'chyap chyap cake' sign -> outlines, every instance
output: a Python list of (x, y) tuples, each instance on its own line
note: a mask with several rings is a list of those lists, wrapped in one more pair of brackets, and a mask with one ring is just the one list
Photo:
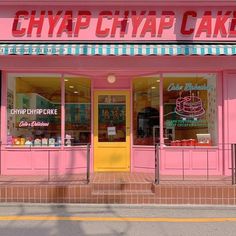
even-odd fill
[(5, 7), (0, 8), (0, 23), (2, 27), (0, 34), (0, 40), (60, 40), (80, 40), (93, 41), (106, 40), (110, 41), (119, 40), (128, 40), (162, 41), (166, 40), (170, 41), (183, 40), (211, 40), (215, 41), (220, 40), (235, 41), (236, 37), (236, 9), (221, 7), (206, 8), (198, 7), (195, 9), (185, 7), (181, 8), (175, 7), (149, 7), (145, 8), (131, 7), (119, 7), (115, 8), (103, 7), (98, 8), (82, 7), (52, 7), (42, 8), (34, 6), (30, 7)]

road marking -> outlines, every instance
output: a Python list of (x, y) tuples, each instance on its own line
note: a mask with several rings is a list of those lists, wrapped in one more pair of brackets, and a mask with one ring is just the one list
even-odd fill
[(180, 223), (204, 223), (223, 222), (235, 222), (236, 218), (148, 218), (142, 217), (144, 218), (132, 217), (90, 217), (68, 216), (0, 216), (0, 221), (84, 221), (97, 222), (104, 221), (123, 222), (159, 222)]

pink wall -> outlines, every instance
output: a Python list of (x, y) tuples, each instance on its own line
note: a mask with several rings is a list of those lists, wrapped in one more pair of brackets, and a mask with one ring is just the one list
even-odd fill
[(231, 56), (170, 56), (157, 57), (151, 56), (134, 56), (136, 57), (120, 56), (115, 57), (109, 56), (82, 56), (78, 57), (68, 56), (24, 56), (0, 56), (1, 70), (22, 71), (43, 71), (75, 73), (90, 76), (92, 76), (95, 80), (97, 77), (104, 78), (110, 73), (117, 74), (118, 79), (123, 77), (123, 79), (131, 77), (154, 73), (167, 72), (188, 72), (193, 71), (210, 72), (219, 72), (231, 70), (235, 70), (236, 58)]
[[(235, 6), (235, 4), (234, 0), (225, 0), (224, 2), (217, 0), (183, 0), (179, 1), (175, 0), (158, 0), (160, 1), (152, 0), (146, 0), (144, 3), (143, 1), (131, 0), (127, 1), (123, 0), (112, 0), (114, 1), (106, 0), (80, 0), (82, 1), (67, 0), (66, 5), (71, 6), (127, 6), (164, 6), (168, 5), (175, 6), (226, 6)], [(32, 6), (32, 1), (30, 0), (11, 0), (10, 2), (7, 0), (0, 0), (0, 4), (3, 5), (24, 5), (22, 6), (28, 5)], [(44, 5), (47, 6), (53, 5), (65, 6), (65, 2), (64, 0), (44, 0)], [(40, 6), (43, 4), (40, 2), (34, 2), (34, 5)]]
[[(220, 7), (212, 6), (212, 1), (195, 1), (195, 7), (190, 6), (193, 1), (178, 1), (177, 6), (163, 6), (164, 1), (149, 1), (145, 2), (145, 7), (136, 6), (137, 1), (130, 1), (126, 2), (117, 0), (113, 3), (104, 1), (93, 1), (88, 1), (79, 7), (75, 7), (71, 1), (67, 6), (62, 6), (65, 2), (59, 1), (47, 2), (47, 6), (41, 7), (40, 2), (35, 4), (39, 6), (32, 6), (32, 1), (22, 1), (9, 6), (1, 6), (0, 23), (5, 26), (0, 32), (0, 40), (5, 41), (13, 40), (18, 41), (44, 40), (51, 41), (65, 40), (66, 42), (75, 40), (84, 41), (82, 40), (109, 41), (114, 42), (115, 40), (126, 41), (142, 40), (161, 41), (191, 40), (224, 41), (236, 41), (236, 34), (230, 36), (229, 30), (233, 20), (232, 7)], [(206, 165), (209, 165), (209, 174), (215, 175), (230, 174), (230, 157), (229, 144), (236, 141), (235, 131), (236, 117), (235, 113), (236, 99), (235, 93), (236, 89), (235, 79), (236, 75), (235, 66), (236, 58), (227, 56), (209, 56), (202, 57), (198, 56), (154, 57), (129, 57), (125, 56), (115, 57), (93, 57), (85, 56), (77, 57), (65, 56), (61, 57), (55, 56), (0, 56), (1, 71), (14, 71), (61, 72), (82, 74), (92, 78), (93, 90), (100, 89), (131, 89), (131, 79), (141, 75), (154, 74), (164, 72), (217, 72), (220, 76), (218, 83), (218, 122), (219, 126), (218, 135), (218, 146), (210, 148), (176, 149), (166, 147), (161, 149), (161, 173), (166, 174), (182, 174), (183, 165), (186, 174), (197, 174), (202, 175), (206, 174)], [(3, 149), (1, 153), (1, 174), (6, 175), (25, 174), (34, 175), (47, 174), (49, 165), (51, 174), (79, 173), (85, 172), (86, 164), (86, 148), (71, 148), (71, 150), (62, 147), (51, 149), (35, 149), (31, 151), (13, 148)], [(32, 10), (36, 10), (37, 14), (42, 10), (57, 12), (62, 9), (64, 14), (66, 10), (72, 10), (74, 20), (76, 20), (78, 10), (87, 10), (91, 12), (92, 16), (87, 26), (80, 30), (79, 35), (70, 37), (64, 32), (59, 38), (56, 35), (62, 20), (54, 27), (52, 36), (48, 35), (49, 27), (47, 13), (44, 20), (41, 35), (37, 36), (35, 27), (30, 34), (17, 37), (12, 35), (13, 18), (18, 10), (26, 10), (30, 15)], [(139, 13), (144, 9), (146, 16), (150, 10), (156, 11), (156, 21), (151, 23), (157, 26), (152, 35), (148, 32), (142, 37), (140, 36), (145, 24), (145, 18), (140, 24), (137, 31), (137, 36), (133, 36), (132, 19), (128, 16), (129, 23), (126, 30), (126, 34), (122, 37), (118, 27), (114, 36), (111, 37), (111, 29), (114, 22), (114, 18), (103, 20), (102, 29), (108, 29), (108, 36), (100, 37), (96, 32), (99, 13), (104, 10), (110, 10), (113, 15), (115, 10), (120, 11), (122, 19), (124, 10), (133, 11)], [(131, 157), (132, 171), (153, 172), (154, 160), (154, 147), (144, 147), (132, 146)], [(5, 80), (3, 80), (1, 115), (1, 141), (6, 144), (6, 93)], [(159, 34), (162, 11), (173, 11), (174, 15), (173, 22), (168, 23), (169, 17), (160, 36)], [(230, 11), (230, 15), (223, 26), (217, 30), (217, 17), (218, 11)], [(192, 33), (187, 35), (180, 32), (183, 25), (183, 14), (192, 10), (197, 17), (189, 15), (185, 29), (194, 29)], [(115, 86), (107, 83), (106, 76), (110, 73), (117, 75), (117, 82)], [(29, 28), (29, 19), (24, 19), (17, 29)], [(208, 26), (197, 37), (197, 32), (201, 24)], [(203, 17), (206, 10), (211, 11), (211, 18)], [(221, 6), (232, 1), (214, 3)], [(162, 6), (156, 7), (157, 2), (162, 2)], [(98, 2), (99, 7), (94, 7), (94, 2)], [(187, 3), (190, 7), (180, 6)], [(111, 8), (111, 4), (117, 4), (116, 6)], [(133, 7), (123, 7), (129, 4)], [(140, 6), (144, 3), (137, 2)], [(28, 6), (23, 6), (23, 2)], [(205, 7), (200, 7), (203, 3)], [(93, 152), (91, 156), (93, 161)], [(235, 27), (232, 27), (233, 32)]]
[(236, 103), (236, 98), (235, 94), (236, 88), (236, 74), (235, 70), (230, 72), (225, 72), (224, 75), (224, 91), (223, 89), (224, 95), (224, 114), (226, 115), (224, 123), (224, 134), (225, 146), (224, 144), (225, 152), (225, 169), (226, 173), (230, 173), (231, 171), (231, 143), (235, 144), (236, 142), (236, 131), (235, 133), (236, 126), (236, 109), (235, 111)]
[[(159, 155), (160, 165), (160, 173), (164, 175), (178, 175), (182, 176), (183, 171), (185, 175), (201, 175), (206, 176), (207, 174), (212, 175), (220, 175), (223, 173), (222, 164), (222, 154), (218, 147), (203, 148), (199, 147), (191, 148), (182, 147), (184, 148), (162, 147), (160, 151), (160, 157)], [(133, 172), (149, 172), (154, 173), (155, 159), (155, 151), (153, 147), (138, 147), (133, 147)]]
[[(111, 1), (78, 1), (75, 7), (75, 1), (68, 1), (64, 7), (65, 1), (60, 0), (50, 1), (44, 1), (46, 7), (41, 7), (41, 1), (34, 4), (38, 6), (32, 6), (32, 1), (25, 0), (21, 1), (1, 1), (0, 25), (4, 25), (0, 32), (0, 38), (3, 42), (12, 40), (17, 41), (54, 41), (64, 40), (67, 42), (76, 40), (83, 41), (108, 41), (112, 42), (116, 40), (123, 41), (145, 40), (158, 41), (194, 40), (215, 41), (236, 41), (236, 34), (230, 34), (229, 30), (234, 31), (234, 27), (230, 25), (235, 21), (231, 6), (235, 6), (235, 1), (176, 1), (172, 0), (168, 1), (169, 7), (166, 1), (146, 1), (138, 2), (134, 0), (127, 1), (119, 0)], [(209, 56), (202, 57), (198, 56), (154, 57), (129, 57), (125, 56), (115, 57), (93, 57), (85, 56), (77, 57), (65, 56), (61, 57), (55, 56), (0, 56), (1, 70), (6, 71), (66, 72), (86, 75), (92, 79), (92, 91), (102, 89), (120, 89), (131, 90), (131, 79), (141, 75), (154, 74), (165, 72), (215, 72), (219, 73), (218, 90), (218, 146), (209, 148), (195, 148), (175, 149), (168, 147), (161, 147), (161, 173), (171, 175), (182, 175), (184, 166), (184, 174), (206, 175), (206, 166), (210, 167), (208, 175), (230, 175), (230, 143), (236, 142), (235, 128), (236, 122), (235, 108), (236, 104), (236, 73), (235, 68), (236, 58), (227, 56)], [(84, 173), (86, 169), (86, 147), (39, 149), (35, 148), (30, 151), (24, 148), (3, 148), (1, 155), (1, 175), (47, 175), (50, 166), (50, 174)], [(92, 15), (88, 25), (79, 31), (79, 35), (69, 37), (65, 31), (60, 37), (55, 36), (62, 21), (60, 20), (53, 30), (53, 34), (49, 38), (48, 31), (49, 27), (47, 14), (49, 10), (56, 12), (63, 9), (63, 16), (66, 10), (72, 10), (74, 20), (76, 20), (78, 10), (89, 10)], [(30, 34), (17, 37), (12, 35), (13, 18), (18, 10), (26, 10), (30, 15), (32, 10), (36, 10), (38, 17), (41, 10), (46, 10), (46, 16), (44, 20), (41, 36), (36, 36), (36, 27)], [(154, 172), (154, 147), (132, 146), (131, 157), (132, 171)], [(112, 11), (113, 17), (115, 10), (120, 11), (119, 21), (125, 10), (129, 10), (128, 24), (123, 38), (120, 34), (120, 27), (117, 27), (115, 35), (111, 37), (111, 29), (114, 23), (114, 18), (103, 18), (102, 29), (109, 29), (106, 37), (100, 37), (96, 32), (99, 13), (104, 10)], [(133, 26), (130, 11), (140, 12), (146, 10), (145, 15), (152, 10), (156, 11), (156, 21), (150, 23), (156, 26), (152, 36), (148, 31), (142, 37), (140, 36), (145, 24), (145, 18), (139, 25), (136, 37), (132, 36)], [(6, 82), (3, 78), (1, 117), (1, 141), (6, 144)], [(217, 11), (231, 12), (225, 23), (217, 32)], [(164, 19), (163, 32), (159, 35), (161, 17), (163, 11), (173, 11), (174, 15), (173, 22), (167, 23), (171, 18)], [(192, 10), (196, 16), (188, 16), (185, 29), (194, 29), (192, 33), (187, 35), (180, 32), (183, 25), (183, 14)], [(113, 85), (107, 83), (106, 76), (110, 73), (117, 75), (117, 82)], [(18, 27), (28, 29), (30, 20), (24, 19)], [(197, 32), (201, 24), (208, 26), (197, 37)], [(211, 17), (204, 17), (205, 11), (211, 11)], [(91, 148), (91, 169), (93, 171), (93, 153)], [(100, 6), (94, 8), (96, 4)]]
[(1, 153), (2, 161), (1, 166), (2, 164), (2, 175), (49, 175), (47, 174), (53, 175), (79, 173), (86, 173), (86, 147), (83, 148), (69, 148), (61, 150), (60, 148), (48, 149), (40, 149), (34, 148), (30, 151), (26, 148), (8, 148), (4, 149)]
[(129, 90), (130, 88), (130, 78), (129, 80), (128, 76), (125, 78), (119, 78), (119, 76), (114, 84), (112, 84), (107, 82), (106, 76), (102, 77), (98, 77), (94, 78), (93, 86), (94, 90), (99, 90), (103, 89), (108, 90), (120, 89), (121, 90), (125, 89)]
[[(161, 170), (163, 174), (180, 174), (183, 163), (186, 174), (197, 174), (202, 175), (206, 174), (206, 165), (208, 159), (209, 169), (209, 174), (215, 175), (226, 174), (230, 174), (230, 153), (226, 144), (236, 141), (234, 134), (236, 119), (234, 115), (236, 102), (235, 95), (235, 84), (234, 80), (236, 72), (230, 70), (234, 69), (236, 61), (236, 57), (132, 57), (66, 57), (60, 57), (8, 56), (6, 57), (0, 57), (0, 62), (4, 71), (34, 71), (39, 72), (52, 71), (83, 74), (91, 77), (93, 86), (93, 91), (97, 89), (131, 89), (131, 79), (140, 75), (155, 74), (166, 71), (179, 72), (216, 72), (219, 74), (218, 83), (218, 122), (219, 124), (218, 137), (219, 146), (210, 148), (198, 148), (181, 150), (169, 148), (162, 148), (161, 153)], [(47, 149), (40, 150), (36, 149), (31, 152), (21, 149), (10, 148), (2, 151), (2, 174), (47, 174), (48, 160), (49, 155)], [(73, 148), (72, 152), (62, 148), (50, 149), (50, 166), (52, 173), (78, 173), (85, 172), (86, 164), (86, 160), (85, 149)], [(132, 146), (131, 160), (132, 166), (132, 171), (153, 172), (154, 160), (154, 149), (150, 147), (144, 147)], [(6, 90), (3, 88), (3, 101), (1, 109), (2, 126), (1, 127), (1, 140), (6, 144), (6, 119), (5, 106)], [(117, 77), (117, 83), (113, 85), (107, 83), (106, 76), (110, 73), (114, 73)], [(224, 100), (222, 104), (222, 95)], [(92, 161), (93, 156), (91, 152)]]

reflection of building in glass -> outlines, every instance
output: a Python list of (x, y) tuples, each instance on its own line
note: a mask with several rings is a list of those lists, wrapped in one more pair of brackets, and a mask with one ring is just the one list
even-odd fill
[(153, 126), (159, 126), (159, 111), (156, 109), (152, 107), (146, 107), (140, 112), (138, 112), (137, 121), (137, 129), (138, 137), (148, 137), (153, 136)]

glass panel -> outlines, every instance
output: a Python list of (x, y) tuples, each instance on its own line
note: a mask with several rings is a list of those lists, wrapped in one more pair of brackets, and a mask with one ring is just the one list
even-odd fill
[(64, 77), (65, 85), (65, 145), (67, 146), (90, 143), (91, 141), (91, 84), (89, 79), (78, 77), (66, 76)]
[(155, 143), (160, 142), (160, 134), (159, 124), (160, 120), (159, 111), (159, 88), (160, 80), (159, 76), (154, 76), (152, 77), (148, 77), (138, 78), (134, 80), (133, 85), (133, 139), (134, 145), (152, 145)]
[(8, 145), (33, 146), (61, 146), (61, 86), (60, 75), (44, 74), (8, 74), (7, 107), (7, 130), (8, 134), (7, 141)]
[(201, 146), (206, 146), (215, 145), (217, 142), (217, 128), (216, 83), (216, 74), (201, 74), (192, 73), (188, 74), (164, 74), (164, 81), (163, 85), (164, 93), (163, 99), (164, 119), (164, 139), (166, 145), (179, 146), (192, 146), (196, 145)]
[(126, 97), (123, 95), (99, 95), (98, 98), (98, 141), (101, 142), (126, 142)]

